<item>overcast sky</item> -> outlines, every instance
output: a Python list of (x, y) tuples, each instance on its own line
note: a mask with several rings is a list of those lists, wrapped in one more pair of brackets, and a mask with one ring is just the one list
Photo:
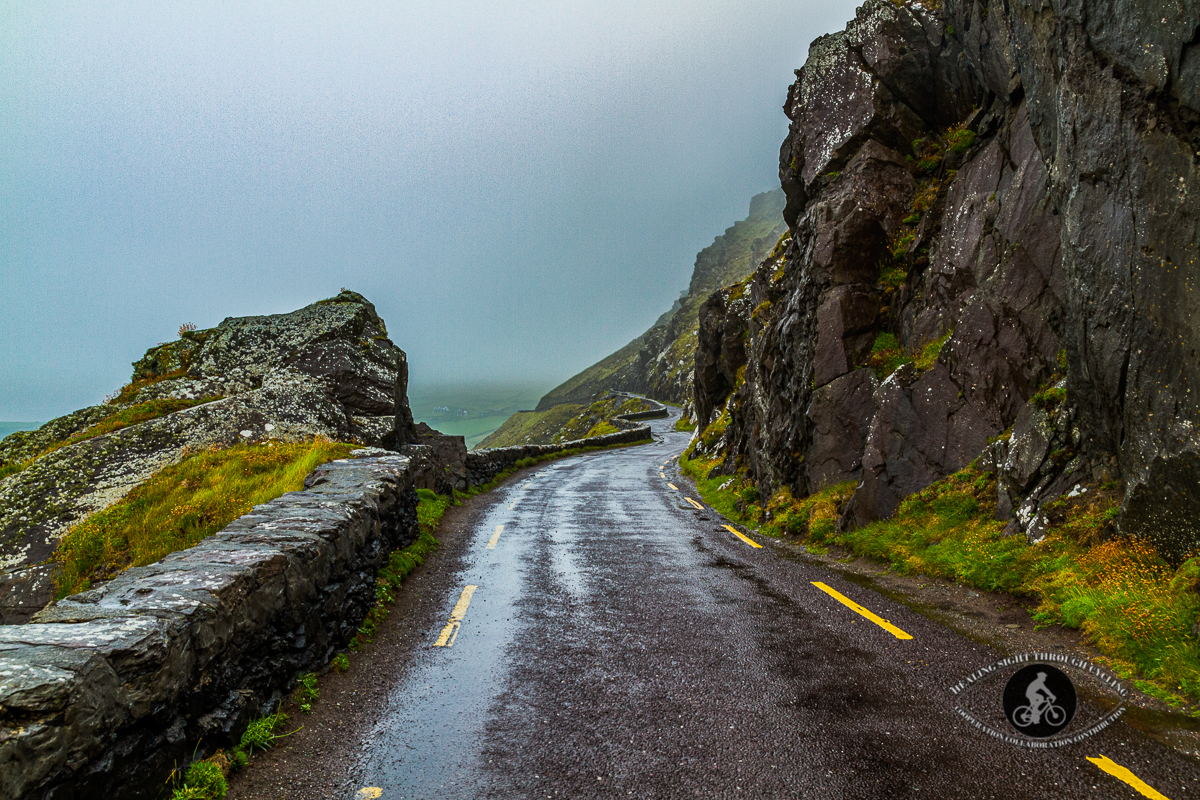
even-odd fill
[(787, 126), (780, 104), (814, 37), (843, 27), (855, 10), (852, 2), (709, 0), (665, 2), (393, 0), (389, 3), (0, 1), (0, 420), (44, 420), (99, 401), (129, 379), (130, 363), (156, 342), (174, 339), (181, 322), (209, 328), (228, 316), (286, 312), (352, 287), (373, 301), (410, 361), (414, 381), (529, 378), (555, 384), (621, 346), (648, 327), (687, 284), (696, 252), (746, 212), (751, 195), (777, 186), (777, 153)]

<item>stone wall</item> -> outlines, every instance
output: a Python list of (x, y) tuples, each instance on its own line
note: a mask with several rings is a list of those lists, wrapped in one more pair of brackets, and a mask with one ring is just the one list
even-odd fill
[(70, 597), (40, 612), (30, 624), (0, 626), (0, 797), (16, 799), (155, 798), (172, 768), (238, 739), (249, 718), (265, 712), (292, 687), (297, 674), (323, 666), (350, 639), (375, 600), (375, 574), (391, 552), (410, 543), (417, 536), (416, 499), (406, 457), (374, 448), (320, 467), (309, 476), (305, 489), (264, 504), (189, 550), (175, 553), (152, 565), (131, 569), (99, 588)]
[[(474, 450), (467, 453), (465, 463), (469, 483), (473, 486), (483, 485), (495, 479), (498, 474), (526, 458), (535, 458), (582, 447), (604, 447), (620, 444), (629, 444), (650, 439), (651, 433), (649, 426), (628, 424), (632, 427), (614, 433), (551, 445), (530, 445)], [(614, 422), (624, 421), (617, 417)], [(656, 411), (659, 416), (667, 415)]]
[[(28, 625), (0, 625), (0, 797), (63, 800), (159, 797), (172, 768), (237, 741), (250, 718), (269, 712), (301, 673), (323, 667), (349, 641), (375, 601), (375, 575), (391, 552), (412, 542), (418, 534), (415, 485), (444, 469), (445, 454), (426, 444), (401, 454), (372, 447), (317, 468), (306, 480), (306, 488), (264, 504), (189, 550), (175, 553), (154, 564), (127, 570), (99, 588), (68, 597), (36, 614)], [(473, 485), (483, 485), (521, 460), (580, 448), (632, 443), (651, 438), (650, 427), (619, 419), (626, 431), (554, 445), (501, 448), (469, 452), (460, 461), (449, 459)], [(665, 408), (630, 416), (668, 415)]]

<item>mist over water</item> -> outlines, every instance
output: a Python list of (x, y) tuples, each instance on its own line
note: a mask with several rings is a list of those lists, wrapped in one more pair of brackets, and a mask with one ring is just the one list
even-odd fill
[(533, 409), (543, 394), (553, 386), (548, 384), (523, 382), (507, 383), (487, 381), (475, 383), (410, 384), (409, 400), (415, 420), (449, 435), (463, 435), (468, 448), (473, 447), (498, 428), (515, 411)]

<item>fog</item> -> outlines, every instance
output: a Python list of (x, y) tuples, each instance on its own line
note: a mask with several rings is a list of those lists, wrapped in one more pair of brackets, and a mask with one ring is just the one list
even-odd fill
[(850, 2), (523, 2), (35, 3), (0, 5), (0, 418), (44, 420), (97, 401), (129, 380), (130, 363), (155, 343), (175, 338), (182, 322), (209, 328), (228, 316), (285, 312), (351, 287), (372, 300), (410, 360), (414, 383), (524, 380), (558, 383), (647, 329), (687, 284), (696, 252), (746, 212), (751, 195), (778, 186), (777, 158), (787, 123), (780, 106), (813, 38), (842, 27), (855, 11)]

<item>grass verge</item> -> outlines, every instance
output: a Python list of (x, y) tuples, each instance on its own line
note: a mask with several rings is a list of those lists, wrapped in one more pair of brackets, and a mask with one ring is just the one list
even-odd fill
[(935, 575), (986, 590), (999, 590), (1036, 600), (1035, 622), (1042, 625), (1057, 623), (1081, 630), (1106, 655), (1110, 667), (1120, 676), (1158, 690), (1149, 692), (1174, 704), (1200, 701), (1200, 644), (1190, 632), (1200, 613), (1200, 557), (1192, 558), (1176, 568), (1165, 562), (1145, 540), (1110, 537), (1105, 532), (1117, 503), (1108, 486), (1097, 485), (1073, 498), (1062, 497), (1047, 507), (1053, 524), (1043, 540), (1030, 546), (1022, 536), (1003, 536), (1004, 523), (993, 519), (996, 490), (994, 477), (969, 467), (905, 499), (895, 517), (827, 538), (857, 554), (888, 562), (899, 572)]
[(63, 566), (57, 585), (57, 598), (86, 590), (96, 580), (107, 578), (129, 567), (152, 563), (173, 552), (191, 547), (253, 508), (285, 493), (302, 489), (306, 476), (321, 463), (347, 456), (356, 446), (320, 440), (308, 443), (277, 443), (248, 444), (194, 454), (179, 463), (165, 468), (131, 491), (121, 501), (73, 526), (59, 543), (53, 558)]
[(745, 481), (741, 474), (709, 477), (710, 473), (723, 462), (721, 458), (709, 459), (697, 456), (689, 459), (686, 451), (679, 457), (679, 465), (682, 472), (693, 479), (698, 493), (705, 502), (715, 510), (731, 520), (745, 527), (757, 530), (760, 526), (762, 511), (758, 489), (752, 483)]
[(833, 544), (859, 556), (886, 563), (899, 573), (937, 576), (986, 591), (1006, 592), (1034, 601), (1033, 620), (1039, 626), (1057, 623), (1081, 631), (1104, 655), (1108, 668), (1146, 693), (1177, 706), (1200, 702), (1200, 643), (1191, 631), (1200, 617), (1200, 555), (1173, 568), (1146, 541), (1114, 537), (1111, 523), (1118, 505), (1114, 484), (1087, 485), (1074, 497), (1063, 497), (1046, 506), (1052, 524), (1043, 540), (1031, 546), (1022, 535), (1004, 536), (1005, 521), (995, 520), (996, 478), (970, 466), (905, 499), (894, 517), (840, 533), (835, 525), (854, 489), (854, 483), (839, 484), (797, 501), (786, 489), (775, 494), (763, 508), (739, 476), (706, 477), (718, 461), (680, 457), (681, 469), (696, 481), (698, 493), (713, 509), (763, 535), (796, 535), (816, 553)]

